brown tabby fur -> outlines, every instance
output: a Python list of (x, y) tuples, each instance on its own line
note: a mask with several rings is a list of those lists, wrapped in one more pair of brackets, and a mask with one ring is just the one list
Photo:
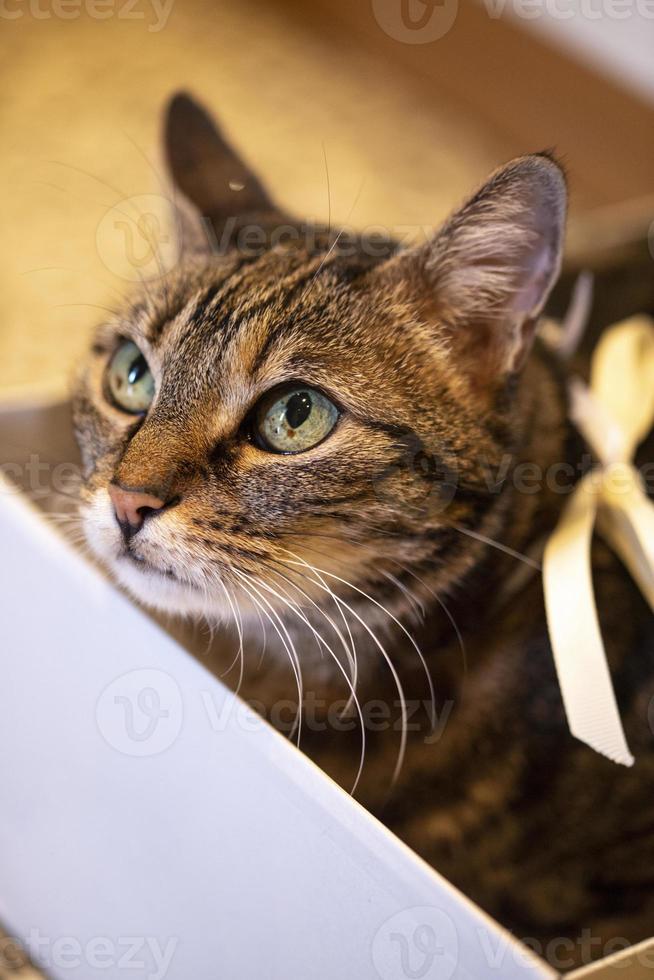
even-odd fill
[[(529, 357), (537, 317), (558, 269), (565, 194), (559, 168), (549, 157), (524, 157), (497, 172), (428, 245), (404, 252), (388, 241), (381, 257), (361, 238), (349, 253), (324, 232), (311, 244), (267, 245), (273, 228), (288, 221), (192, 101), (181, 95), (170, 106), (167, 127), (168, 160), (177, 188), (184, 259), (158, 283), (149, 283), (116, 320), (101, 327), (80, 378), (75, 401), (76, 426), (86, 468), (86, 527), (93, 548), (137, 596), (153, 605), (221, 620), (229, 614), (220, 579), (237, 600), (245, 625), (245, 693), (283, 727), (275, 708), (295, 691), (284, 648), (294, 640), (314, 712), (301, 744), (346, 787), (353, 784), (360, 746), (355, 714), (329, 711), (349, 696), (342, 672), (325, 649), (328, 643), (347, 669), (338, 635), (347, 620), (359, 654), (359, 702), (391, 705), (387, 724), (368, 727), (366, 761), (357, 796), (420, 854), (521, 937), (596, 937), (590, 947), (577, 944), (565, 966), (602, 953), (608, 940), (637, 941), (654, 933), (654, 815), (650, 801), (654, 762), (647, 707), (654, 690), (654, 631), (651, 617), (622, 568), (602, 546), (596, 546), (595, 565), (603, 628), (635, 768), (621, 769), (572, 739), (566, 726), (547, 637), (539, 576), (513, 579), (521, 561), (487, 541), (524, 553), (552, 527), (567, 496), (546, 489), (519, 493), (512, 478), (519, 463), (578, 463), (583, 449), (568, 425), (563, 368), (537, 339)], [(324, 389), (343, 411), (332, 436), (308, 453), (286, 456), (261, 452), (247, 436), (251, 410), (263, 393), (290, 378)], [(157, 399), (144, 419), (124, 415), (103, 397), (102, 377), (108, 359), (121, 337), (132, 337), (145, 354), (157, 381)], [(107, 501), (109, 481), (159, 494), (171, 504), (145, 524), (128, 546), (142, 562), (125, 576), (119, 571), (130, 563)], [(371, 630), (394, 662), (411, 709), (406, 757), (394, 786), (391, 781), (400, 737), (399, 694)], [(537, 281), (535, 302), (517, 313), (511, 305), (541, 242), (546, 271)], [(382, 606), (407, 627), (426, 660), (436, 688), (437, 736), (430, 736), (427, 683), (415, 646)], [(262, 227), (267, 242), (253, 254), (238, 247), (237, 235), (248, 223)], [(259, 617), (268, 611), (266, 667), (257, 673)], [(226, 249), (208, 248), (206, 231), (219, 241), (232, 214), (235, 218)], [(245, 185), (241, 197), (228, 189), (229, 180)]]

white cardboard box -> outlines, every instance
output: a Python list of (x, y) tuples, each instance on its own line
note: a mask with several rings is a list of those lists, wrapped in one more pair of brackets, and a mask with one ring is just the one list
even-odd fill
[[(452, 980), (544, 980), (558, 975), (419, 859), (290, 744), (251, 711), (100, 574), (6, 478), (0, 478), (0, 678), (0, 922), (25, 943), (53, 980), (138, 977), (174, 980)], [(71, 459), (66, 405), (8, 406), (0, 413), (0, 462), (7, 474), (24, 482), (27, 467)], [(644, 946), (569, 977), (640, 979), (654, 974), (654, 954), (643, 973)]]

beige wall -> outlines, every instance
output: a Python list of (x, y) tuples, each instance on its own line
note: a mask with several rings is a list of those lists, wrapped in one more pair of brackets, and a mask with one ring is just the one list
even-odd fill
[(380, 221), (393, 224), (436, 222), (501, 155), (459, 112), (421, 102), (414, 85), (389, 76), (385, 61), (345, 40), (338, 47), (305, 28), (294, 27), (274, 5), (225, 0), (213, 4), (176, 0), (165, 28), (153, 33), (151, 0), (137, 0), (135, 11), (146, 15), (146, 20), (34, 18), (24, 0), (8, 0), (2, 8), (23, 12), (15, 20), (0, 19), (0, 80), (2, 84), (0, 178), (2, 324), (0, 328), (0, 387), (63, 379), (84, 345), (90, 327), (129, 285), (97, 254), (97, 228), (108, 208), (125, 197), (156, 192), (158, 176), (145, 158), (156, 159), (158, 113), (162, 100), (179, 85), (195, 90), (218, 112), (237, 143), (255, 160), (280, 198), (298, 211), (328, 217), (323, 144), (330, 173), (333, 219), (346, 221), (360, 188), (361, 194), (350, 221), (359, 225)]

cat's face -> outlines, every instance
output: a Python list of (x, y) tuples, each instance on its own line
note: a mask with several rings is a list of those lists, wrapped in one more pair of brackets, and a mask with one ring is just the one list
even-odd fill
[(206, 246), (194, 222), (193, 205), (220, 232), (234, 207), (230, 185), (242, 186), (238, 219), (259, 222), (266, 230), (282, 219), (255, 178), (231, 152), (196, 105), (182, 96), (172, 103), (167, 126), (168, 160), (183, 203), (185, 259), (161, 281), (150, 284), (112, 321), (102, 325), (79, 378), (74, 418), (85, 465), (84, 525), (92, 549), (134, 595), (157, 608), (217, 619), (240, 614), (284, 616), (294, 606), (306, 612), (340, 597), (357, 610), (363, 590), (391, 604), (407, 592), (451, 583), (476, 559), (473, 545), (456, 528), (490, 528), (497, 500), (482, 479), (480, 460), (490, 463), (511, 447), (518, 421), (512, 417), (514, 379), (529, 347), (534, 323), (558, 270), (564, 209), (564, 186), (558, 166), (543, 157), (523, 158), (499, 172), (426, 246), (374, 259), (363, 241), (346, 256), (328, 243), (278, 245), (245, 255), (236, 246), (219, 255)]

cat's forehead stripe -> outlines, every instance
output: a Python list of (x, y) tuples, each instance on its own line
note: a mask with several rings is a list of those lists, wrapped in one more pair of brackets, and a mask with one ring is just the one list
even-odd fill
[[(225, 343), (231, 340), (241, 325), (246, 323), (256, 316), (261, 316), (268, 311), (277, 308), (281, 312), (287, 309), (297, 294), (310, 280), (314, 274), (314, 268), (298, 270), (274, 284), (262, 293), (252, 292), (252, 302), (235, 305), (228, 319), (229, 323), (224, 336)], [(243, 298), (248, 300), (249, 295)]]
[[(296, 254), (288, 256), (267, 253), (257, 259), (245, 258), (232, 264), (228, 275), (223, 275), (189, 299), (188, 286), (184, 291), (186, 302), (172, 319), (167, 319), (165, 308), (154, 317), (154, 330), (145, 331), (148, 343), (159, 348), (167, 360), (172, 351), (187, 358), (192, 353), (204, 357), (206, 367), (210, 368), (218, 355), (224, 354), (228, 346), (241, 340), (246, 344), (243, 353), (253, 375), (261, 369), (277, 343), (298, 321), (299, 316), (309, 316), (314, 320), (322, 318), (325, 298), (311, 288), (326, 276), (331, 275), (332, 255), (312, 256)], [(174, 319), (174, 338), (169, 331)]]
[[(220, 273), (217, 279), (201, 289), (192, 276), (188, 282), (183, 269), (168, 282), (164, 283), (161, 292), (162, 306), (151, 313), (145, 331), (145, 339), (154, 346), (164, 342), (169, 324), (190, 306), (184, 317), (186, 327), (207, 328), (213, 332), (217, 329), (225, 329), (228, 323), (231, 332), (237, 328), (239, 321), (261, 313), (279, 299), (280, 309), (287, 308), (295, 301), (310, 299), (311, 286), (326, 276), (332, 275), (337, 281), (351, 282), (367, 269), (369, 263), (344, 258), (336, 247), (318, 254), (295, 250), (273, 249), (258, 255), (243, 255), (238, 253), (219, 259), (220, 263), (228, 260), (228, 268), (214, 270), (214, 276)], [(193, 286), (196, 296), (194, 307), (189, 304), (189, 285)], [(218, 313), (223, 314), (217, 323), (215, 318)]]
[[(183, 282), (179, 285), (174, 282), (165, 291), (164, 295), (165, 303), (164, 307), (157, 311), (148, 328), (147, 338), (151, 344), (163, 341), (167, 327), (175, 317), (179, 315), (189, 303), (188, 285)], [(247, 261), (244, 257), (243, 261), (239, 262), (208, 287), (201, 289), (194, 308), (188, 316), (189, 320), (202, 318), (202, 314), (207, 311), (237, 286), (243, 277), (239, 273)], [(170, 304), (168, 297), (171, 290), (173, 294), (178, 290), (175, 303)]]

